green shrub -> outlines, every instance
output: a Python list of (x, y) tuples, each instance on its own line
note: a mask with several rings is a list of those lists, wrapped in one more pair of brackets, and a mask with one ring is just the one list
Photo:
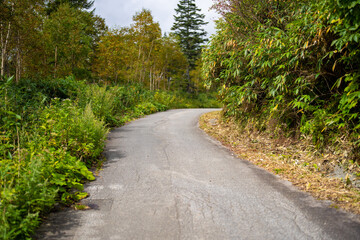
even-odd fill
[(81, 108), (85, 109), (90, 103), (93, 112), (98, 118), (103, 119), (108, 122), (112, 122), (113, 118), (113, 114), (117, 97), (117, 91), (113, 88), (105, 86), (100, 86), (96, 84), (91, 84), (80, 90), (78, 101)]
[(104, 86), (75, 81), (71, 76), (65, 79), (43, 80), (21, 80), (18, 84), (14, 84), (12, 78), (0, 82), (0, 239), (25, 239), (29, 238), (38, 225), (42, 216), (52, 209), (56, 202), (69, 205), (87, 196), (83, 191), (83, 185), (85, 181), (94, 180), (94, 176), (87, 168), (99, 161), (104, 145), (109, 126), (117, 126), (140, 116), (172, 108), (206, 105), (208, 101), (207, 97), (201, 94), (193, 98), (184, 93), (159, 91), (155, 92), (150, 91), (139, 85), (111, 86)]
[(84, 110), (79, 108), (70, 100), (66, 100), (60, 101), (59, 99), (55, 99), (51, 104), (51, 105), (43, 110), (40, 117), (41, 120), (40, 125), (37, 131), (46, 136), (48, 136), (48, 141), (51, 147), (58, 148), (64, 148), (68, 150), (70, 154), (79, 158), (86, 162), (90, 162), (95, 159), (98, 158), (103, 150), (105, 140), (108, 130), (105, 126), (104, 121), (98, 119), (92, 111), (91, 104), (87, 104)]
[(35, 157), (30, 158), (28, 157), (21, 162), (17, 159), (2, 159), (0, 166), (1, 179), (0, 190), (1, 201), (0, 208), (1, 213), (0, 224), (0, 235), (2, 239), (22, 239), (29, 236), (37, 226), (39, 223), (39, 213), (51, 209), (55, 201), (56, 191), (45, 177), (43, 173), (46, 163)]
[(203, 53), (203, 74), (207, 81), (208, 87), (218, 87), (220, 97), (225, 107), (226, 115), (259, 122), (260, 130), (266, 130), (267, 122), (277, 122), (276, 126), (286, 132), (296, 132), (298, 136), (310, 137), (318, 148), (337, 143), (339, 138), (345, 139), (357, 149), (359, 145), (360, 112), (360, 46), (359, 3), (355, 0), (345, 1), (323, 0), (321, 1), (279, 1), (274, 5), (263, 2), (244, 8), (242, 1), (237, 4), (229, 2), (229, 7), (225, 9), (221, 1), (216, 1), (218, 10), (223, 13), (225, 20), (218, 21), (218, 31)]
[(87, 104), (83, 112), (74, 118), (74, 124), (71, 128), (70, 138), (69, 143), (69, 147), (72, 152), (76, 152), (75, 156), (78, 156), (81, 160), (82, 158), (89, 159), (95, 159), (99, 157), (103, 150), (108, 130), (105, 126), (104, 121), (98, 119), (93, 112), (91, 104)]

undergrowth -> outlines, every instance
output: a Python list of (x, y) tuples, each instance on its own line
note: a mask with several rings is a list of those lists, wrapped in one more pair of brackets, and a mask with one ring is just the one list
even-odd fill
[(225, 116), (245, 123), (252, 122), (258, 131), (271, 131), (276, 128), (282, 134), (300, 139), (308, 139), (316, 151), (323, 151), (327, 148), (332, 148), (336, 151), (349, 150), (345, 165), (355, 163), (360, 164), (360, 43), (360, 4), (357, 0), (284, 1), (280, 0), (275, 2), (256, 0), (250, 4), (246, 1), (225, 1), (215, 0), (215, 8), (222, 14), (223, 19), (218, 21), (218, 30), (203, 53), (203, 73), (209, 87), (216, 88), (225, 107)]
[(51, 210), (56, 202), (68, 206), (83, 198), (87, 197), (87, 193), (82, 191), (84, 182), (95, 179), (89, 167), (98, 165), (104, 147), (105, 139), (110, 127), (119, 126), (135, 118), (148, 114), (173, 108), (198, 107), (214, 107), (218, 106), (215, 100), (208, 98), (204, 93), (192, 98), (180, 92), (149, 91), (139, 85), (111, 86), (81, 82), (69, 77), (65, 79), (45, 80), (22, 80), (18, 83), (14, 83), (12, 78), (3, 79), (0, 83), (0, 228), (0, 239), (29, 239), (40, 222), (43, 215)]

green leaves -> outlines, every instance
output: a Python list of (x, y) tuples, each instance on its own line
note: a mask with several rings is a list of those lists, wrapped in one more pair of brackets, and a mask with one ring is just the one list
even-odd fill
[(133, 18), (134, 21), (130, 27), (125, 27), (118, 29), (113, 29), (102, 36), (98, 45), (98, 51), (95, 68), (97, 74), (102, 78), (114, 83), (122, 83), (137, 82), (149, 87), (150, 90), (155, 90), (163, 88), (170, 88), (170, 79), (173, 79), (184, 74), (187, 63), (185, 56), (181, 51), (178, 39), (172, 33), (168, 36), (161, 36), (161, 31), (159, 23), (155, 22), (149, 10), (143, 9), (142, 11), (135, 14)]
[(201, 53), (201, 48), (203, 43), (207, 41), (205, 37), (206, 33), (202, 26), (208, 24), (204, 20), (205, 15), (199, 13), (200, 9), (198, 9), (196, 5), (194, 0), (180, 0), (175, 11), (176, 11), (175, 20), (172, 29), (179, 38), (181, 48), (186, 57), (191, 70), (194, 69), (196, 61), (199, 57)]
[(94, 17), (92, 12), (88, 12), (83, 10), (72, 7), (72, 4), (66, 3), (57, 3), (56, 7), (49, 17), (45, 18), (43, 25), (43, 36), (47, 60), (48, 69), (45, 70), (50, 73), (55, 77), (63, 77), (72, 74), (81, 79), (87, 78), (90, 76), (91, 58), (95, 50), (97, 38), (105, 28), (98, 24), (98, 19)]
[(138, 84), (119, 86), (114, 86), (91, 84), (75, 81), (73, 77), (62, 79), (46, 79), (35, 82), (21, 79), (18, 84), (12, 84), (11, 80), (0, 81), (0, 239), (26, 239), (30, 237), (44, 215), (54, 206), (55, 202), (68, 205), (87, 197), (87, 193), (83, 192), (85, 182), (95, 180), (93, 173), (87, 168), (91, 166), (99, 166), (102, 161), (101, 154), (104, 148), (105, 140), (110, 126), (118, 126), (142, 115), (164, 110), (170, 107), (215, 107), (217, 103), (205, 95), (199, 94), (197, 98), (179, 92), (151, 91)]
[(242, 119), (257, 119), (261, 126), (266, 126), (268, 122), (275, 122), (284, 130), (295, 131), (312, 137), (315, 145), (319, 147), (337, 142), (337, 134), (347, 134), (347, 140), (357, 145), (360, 134), (360, 110), (359, 97), (360, 85), (359, 81), (360, 73), (360, 31), (360, 9), (358, 0), (344, 1), (325, 0), (318, 2), (282, 2), (274, 9), (260, 2), (255, 6), (248, 7), (246, 13), (241, 6), (246, 2), (240, 3), (228, 2), (226, 8), (220, 0), (216, 6), (227, 21), (219, 21), (217, 35), (212, 38), (207, 48), (203, 53), (203, 75), (206, 79), (207, 87), (218, 87), (220, 97), (226, 106), (225, 111), (227, 115), (238, 117)]

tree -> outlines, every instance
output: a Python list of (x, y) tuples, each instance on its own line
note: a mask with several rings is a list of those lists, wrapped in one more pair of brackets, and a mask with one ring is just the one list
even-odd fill
[(180, 78), (185, 73), (186, 63), (186, 59), (180, 48), (178, 40), (173, 34), (161, 37), (161, 30), (159, 24), (155, 22), (149, 10), (143, 9), (142, 11), (135, 14), (133, 18), (134, 21), (129, 28), (127, 27), (111, 30), (100, 39), (97, 51), (97, 57), (95, 70), (101, 79), (119, 82), (124, 82), (137, 81), (147, 86), (152, 90), (163, 88), (168, 89), (176, 87), (175, 83), (170, 86), (171, 80)]
[[(180, 87), (176, 84), (182, 81), (179, 81), (186, 71), (187, 63), (186, 57), (181, 50), (178, 39), (172, 32), (169, 36), (162, 36), (162, 46), (159, 51), (157, 63), (159, 71), (160, 69), (158, 80), (158, 86), (163, 79), (164, 89), (176, 88)], [(172, 84), (173, 81), (175, 84)]]
[(116, 82), (123, 81), (127, 80), (128, 82), (133, 80), (134, 74), (134, 63), (137, 59), (137, 54), (136, 48), (134, 42), (134, 38), (131, 29), (125, 27), (118, 29), (114, 29), (110, 31), (101, 37), (97, 50), (97, 57), (94, 71), (95, 70), (101, 79), (111, 80)]
[(33, 65), (38, 63), (39, 57), (44, 55), (38, 52), (42, 49), (41, 28), (43, 19), (42, 16), (44, 5), (42, 0), (8, 0), (4, 1), (0, 1), (0, 35), (1, 69), (0, 74), (3, 75), (7, 74), (9, 75), (14, 74), (16, 78), (15, 77), (17, 83), (25, 72), (25, 69), (29, 70)]
[(81, 10), (85, 9), (89, 9), (93, 6), (94, 2), (95, 1), (81, 0), (48, 0), (47, 3), (47, 13), (49, 16), (52, 12), (57, 11), (57, 10), (61, 4), (68, 4), (73, 8), (75, 8)]
[(144, 82), (148, 75), (149, 79), (148, 78), (150, 89), (153, 89), (153, 80), (152, 76), (154, 65), (154, 56), (159, 48), (161, 37), (161, 31), (160, 26), (158, 22), (154, 22), (152, 14), (149, 10), (144, 9), (140, 12), (137, 12), (133, 17), (134, 23), (130, 26), (134, 33), (134, 41), (138, 50), (138, 72), (139, 74), (138, 79), (140, 79), (140, 82)]
[[(73, 74), (77, 77), (82, 78), (86, 78), (90, 77), (90, 72), (94, 58), (96, 57), (94, 53), (100, 37), (106, 29), (104, 20), (93, 13), (85, 10), (90, 7), (92, 2), (88, 0), (66, 0), (61, 1), (51, 0), (0, 0), (0, 75), (14, 75), (17, 83), (22, 78), (29, 78), (33, 79), (47, 77), (51, 75), (55, 77), (61, 77), (69, 74)], [(50, 15), (47, 14), (48, 7), (61, 2), (67, 2), (64, 4), (58, 5)]]
[(198, 12), (202, 11), (195, 5), (195, 0), (180, 0), (175, 10), (177, 15), (174, 15), (175, 21), (171, 29), (173, 30), (180, 40), (180, 44), (181, 48), (187, 59), (188, 63), (188, 67), (186, 75), (188, 83), (187, 84), (187, 89), (189, 92), (191, 87), (190, 76), (190, 71), (195, 68), (197, 59), (200, 57), (201, 52), (202, 44), (208, 40), (205, 37), (207, 33), (205, 31), (201, 26), (208, 24), (204, 20), (205, 15)]
[(74, 74), (75, 77), (84, 78), (90, 77), (91, 61), (92, 54), (93, 54), (96, 47), (96, 42), (104, 31), (101, 18), (93, 15), (93, 13), (73, 8), (68, 4), (61, 4), (57, 11), (52, 13), (48, 19), (44, 23), (44, 35), (46, 42), (48, 62), (53, 68), (52, 72), (54, 77), (63, 77), (70, 74)]
[(13, 11), (13, 3), (8, 1), (0, 1), (0, 41), (1, 47), (0, 45), (1, 54), (0, 75), (2, 77), (5, 73), (5, 65), (7, 56), (11, 30), (12, 25)]

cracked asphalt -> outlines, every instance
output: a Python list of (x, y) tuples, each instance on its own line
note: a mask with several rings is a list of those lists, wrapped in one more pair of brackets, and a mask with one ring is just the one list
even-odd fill
[(202, 132), (197, 126), (199, 116), (212, 109), (190, 109), (186, 110), (172, 110), (151, 115), (110, 131), (105, 153), (108, 160), (96, 180), (87, 184), (85, 190), (90, 193), (90, 197), (82, 201), (92, 209), (83, 211), (67, 210), (52, 213), (38, 231), (36, 239), (68, 239), (81, 240), (110, 239), (291, 239), (360, 239), (360, 224), (359, 217), (327, 207), (330, 203), (313, 199), (310, 195), (299, 191), (288, 182), (284, 181), (244, 160), (238, 159), (228, 150)]

